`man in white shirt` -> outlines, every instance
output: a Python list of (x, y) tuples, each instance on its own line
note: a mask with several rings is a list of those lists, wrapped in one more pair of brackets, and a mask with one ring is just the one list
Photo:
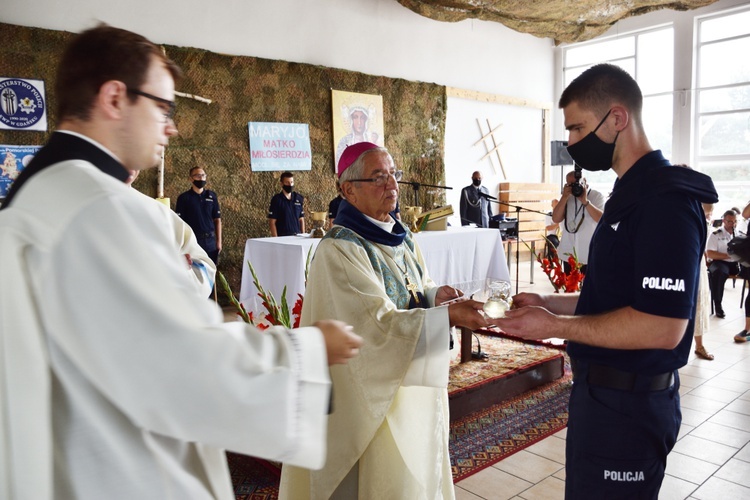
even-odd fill
[(222, 312), (213, 302), (199, 297), (182, 255), (158, 205), (127, 185), (128, 171), (156, 167), (170, 138), (178, 134), (173, 118), (175, 82), (181, 71), (157, 46), (137, 34), (103, 25), (76, 36), (63, 53), (56, 80), (58, 130), (14, 183), (0, 211), (0, 401), (0, 498), (37, 499), (234, 499), (224, 449), (316, 468), (325, 462), (326, 418), (330, 401), (329, 364), (344, 362), (357, 353), (361, 340), (341, 322), (323, 321), (303, 330), (273, 329), (262, 333), (243, 323), (222, 323)]
[(725, 318), (725, 313), (723, 309), (722, 304), (725, 283), (730, 275), (736, 275), (739, 271), (738, 264), (731, 259), (727, 253), (727, 244), (735, 235), (735, 229), (737, 214), (732, 210), (728, 210), (723, 215), (722, 222), (722, 226), (711, 233), (708, 238), (706, 249), (706, 255), (710, 262), (708, 266), (711, 294), (714, 307), (715, 315), (720, 318)]
[(566, 183), (563, 188), (561, 198), (552, 211), (552, 222), (559, 223), (562, 235), (560, 243), (557, 250), (566, 272), (570, 272), (570, 266), (567, 261), (569, 255), (575, 255), (582, 267), (581, 271), (585, 274), (588, 261), (589, 247), (594, 232), (603, 212), (605, 201), (604, 196), (599, 192), (588, 187), (584, 177), (578, 183), (574, 172), (570, 171), (566, 176)]

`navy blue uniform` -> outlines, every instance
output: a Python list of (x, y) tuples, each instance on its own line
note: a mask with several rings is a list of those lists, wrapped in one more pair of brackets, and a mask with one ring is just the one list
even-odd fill
[(328, 219), (335, 219), (337, 215), (340, 204), (343, 199), (341, 196), (338, 196), (332, 200), (329, 204), (328, 211)]
[(706, 239), (706, 226), (700, 201), (713, 202), (717, 197), (710, 178), (690, 169), (670, 166), (659, 151), (652, 151), (639, 160), (617, 181), (591, 242), (587, 274), (577, 306), (576, 315), (592, 315), (629, 307), (647, 314), (690, 320), (679, 346), (672, 350), (656, 349), (632, 350), (609, 349), (569, 342), (568, 350), (574, 369), (574, 382), (570, 401), (566, 456), (566, 498), (577, 499), (656, 498), (663, 478), (667, 455), (675, 444), (681, 421), (678, 368), (686, 364), (692, 341), (700, 266)]
[(301, 232), (299, 221), (303, 216), (303, 205), (304, 197), (296, 192), (291, 192), (291, 198), (287, 199), (284, 193), (280, 192), (272, 197), (268, 214), (268, 219), (276, 219), (277, 236), (283, 236), (294, 235)]
[(191, 228), (195, 234), (198, 243), (207, 253), (216, 264), (218, 257), (218, 253), (214, 219), (221, 218), (218, 196), (214, 192), (205, 188), (200, 195), (191, 189), (179, 195), (176, 204), (175, 211)]

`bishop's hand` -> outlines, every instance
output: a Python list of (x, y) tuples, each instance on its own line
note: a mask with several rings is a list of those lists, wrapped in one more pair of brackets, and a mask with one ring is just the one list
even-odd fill
[(482, 313), (483, 303), (472, 300), (466, 300), (448, 305), (449, 318), (450, 326), (466, 327), (472, 331), (490, 326)]
[(450, 286), (446, 285), (440, 287), (437, 292), (435, 296), (435, 306), (439, 306), (447, 302), (460, 298), (464, 295), (462, 291)]

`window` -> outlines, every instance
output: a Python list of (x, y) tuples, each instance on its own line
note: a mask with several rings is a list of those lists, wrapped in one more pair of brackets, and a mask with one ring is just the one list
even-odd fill
[[(663, 26), (651, 30), (605, 39), (572, 45), (563, 49), (563, 88), (584, 71), (595, 64), (608, 63), (620, 66), (635, 78), (641, 88), (644, 98), (643, 118), (644, 126), (652, 146), (661, 150), (668, 159), (672, 155), (674, 54), (674, 32), (672, 26)], [(604, 172), (586, 172), (584, 175), (593, 188), (608, 196), (616, 176), (611, 170)]]
[(750, 60), (747, 55), (750, 51), (750, 10), (728, 12), (697, 20), (696, 82), (694, 122), (694, 156), (696, 160), (696, 168), (712, 177), (719, 193), (719, 203), (713, 212), (720, 214), (732, 207), (743, 208), (750, 198)]

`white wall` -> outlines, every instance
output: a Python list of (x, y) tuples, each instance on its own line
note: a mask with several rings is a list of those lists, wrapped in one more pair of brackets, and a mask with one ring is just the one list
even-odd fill
[(552, 41), (514, 32), (498, 23), (470, 20), (457, 23), (443, 23), (420, 16), (391, 0), (216, 0), (209, 2), (194, 0), (32, 0), (3, 0), (0, 22), (76, 32), (102, 21), (140, 33), (157, 43), (201, 48), (216, 52), (322, 65), (380, 75), (541, 100), (549, 100), (552, 92)]
[[(461, 189), (471, 183), (472, 172), (478, 171), (482, 172), (483, 182), (493, 196), (498, 196), (498, 184), (505, 181), (522, 182), (542, 182), (542, 110), (537, 108), (488, 103), (452, 97), (448, 101), (448, 117), (446, 125), (446, 148), (445, 152), (446, 184), (455, 188), (446, 192), (446, 202), (454, 207), (454, 216), (449, 220), (451, 224), (460, 225), (459, 205)], [(500, 126), (494, 134), (496, 140), (488, 139), (483, 143), (475, 144), (489, 131), (488, 120), (493, 130)], [(492, 212), (507, 211), (506, 207), (493, 203)], [(499, 159), (495, 152), (483, 159), (483, 157), (498, 144)]]

